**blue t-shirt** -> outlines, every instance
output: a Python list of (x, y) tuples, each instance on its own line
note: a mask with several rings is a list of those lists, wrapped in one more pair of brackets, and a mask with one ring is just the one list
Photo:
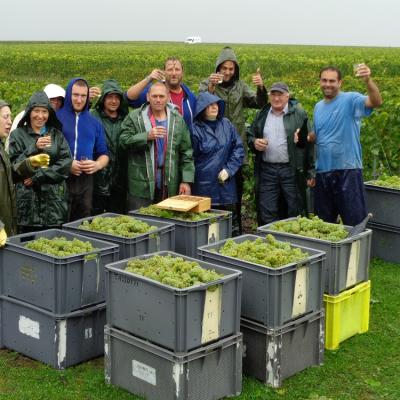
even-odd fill
[(362, 153), (360, 139), (360, 132), (361, 118), (371, 114), (372, 108), (366, 107), (365, 102), (367, 97), (357, 92), (340, 92), (332, 101), (328, 102), (324, 100), (317, 103), (314, 109), (314, 127), (316, 135), (317, 151), (316, 172), (326, 172), (334, 170), (353, 169), (362, 169)]

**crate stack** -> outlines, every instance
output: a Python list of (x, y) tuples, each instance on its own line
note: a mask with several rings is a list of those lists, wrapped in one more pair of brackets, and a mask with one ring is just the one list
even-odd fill
[[(368, 332), (369, 320), (369, 312), (370, 290), (369, 271), (372, 231), (367, 229), (360, 233), (346, 238), (337, 242), (315, 238), (307, 237), (271, 229), (272, 223), (258, 228), (259, 235), (273, 234), (277, 239), (318, 250), (326, 253), (326, 268), (324, 290), (325, 326), (325, 348), (329, 350), (337, 349), (340, 343), (356, 334)], [(351, 231), (351, 226), (344, 226), (346, 230)], [(285, 221), (291, 221), (297, 218), (290, 218)]]
[(372, 257), (377, 257), (389, 262), (396, 263), (400, 263), (400, 218), (399, 214), (400, 196), (400, 190), (373, 185), (372, 182), (365, 182), (366, 200), (368, 212), (372, 213), (373, 217), (368, 226), (373, 232), (371, 253)]
[[(3, 263), (0, 276), (0, 347), (5, 347), (47, 364), (57, 369), (62, 369), (104, 354), (104, 336), (103, 332), (106, 319), (105, 302), (104, 265), (118, 260), (118, 245), (54, 229), (43, 231), (9, 237), (6, 247), (2, 251)], [(66, 257), (57, 257), (44, 254), (25, 248), (26, 242), (43, 237), (50, 239), (61, 236), (71, 239), (77, 238), (82, 241), (89, 241), (96, 250), (89, 252)]]
[(237, 395), (241, 392), (242, 378), (242, 338), (240, 331), (241, 272), (213, 265), (172, 252), (165, 251), (134, 258), (146, 259), (156, 255), (180, 257), (186, 260), (198, 262), (202, 268), (213, 269), (224, 276), (215, 281), (183, 289), (176, 288), (125, 270), (128, 260), (123, 260), (106, 266), (107, 314), (107, 325), (105, 329), (105, 374), (106, 382), (123, 388), (134, 394), (142, 396), (149, 400), (217, 399), (227, 396)]
[[(225, 240), (211, 245), (203, 246), (198, 249), (200, 258), (205, 261), (241, 271), (243, 275), (241, 326), (244, 345), (243, 373), (254, 377), (273, 387), (280, 387), (284, 379), (310, 366), (322, 364), (324, 352), (324, 315), (322, 305), (322, 299), (324, 286), (325, 254), (316, 250), (305, 248), (300, 248), (311, 255), (305, 261), (288, 264), (279, 268), (272, 268), (220, 254), (219, 249), (227, 242)], [(255, 235), (245, 235), (231, 239), (236, 243), (261, 239)]]
[(232, 213), (228, 211), (223, 211), (210, 209), (205, 212), (212, 214), (212, 217), (205, 218), (198, 221), (191, 221), (175, 218), (166, 218), (144, 214), (140, 214), (140, 210), (131, 211), (128, 213), (136, 218), (139, 217), (144, 220), (157, 221), (167, 223), (173, 223), (175, 226), (175, 251), (185, 256), (197, 258), (197, 248), (206, 244), (213, 243), (223, 239), (231, 237), (232, 231)]

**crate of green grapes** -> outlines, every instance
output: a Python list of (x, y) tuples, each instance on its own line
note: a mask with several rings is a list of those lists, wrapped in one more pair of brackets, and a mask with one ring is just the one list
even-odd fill
[(118, 260), (119, 245), (57, 229), (51, 229), (43, 231), (23, 234), (8, 238), (7, 244), (3, 251), (3, 266), (1, 274), (1, 294), (18, 299), (57, 314), (69, 313), (105, 301), (105, 264), (111, 263)]
[(197, 257), (197, 247), (231, 237), (232, 231), (232, 213), (228, 211), (223, 211), (210, 209), (206, 212), (195, 213), (191, 212), (182, 212), (160, 209), (154, 205), (129, 212), (129, 214), (135, 216), (162, 222), (173, 223), (175, 226), (175, 251), (184, 255), (191, 257)]
[(339, 224), (333, 224), (324, 222), (317, 217), (310, 218), (300, 217), (295, 217), (271, 223), (258, 228), (257, 233), (260, 235), (272, 234), (279, 240), (316, 249), (326, 253), (325, 293), (335, 295), (348, 288), (352, 287), (361, 282), (368, 280), (368, 276), (370, 260), (372, 230), (366, 229), (362, 232), (353, 236), (348, 235), (352, 227)]
[(365, 182), (366, 197), (367, 211), (373, 214), (372, 222), (376, 224), (382, 224), (394, 227), (395, 228), (400, 228), (400, 176), (389, 176), (383, 175), (381, 178), (376, 180)]
[(317, 250), (277, 241), (271, 234), (264, 238), (254, 235), (243, 235), (232, 239), (227, 239), (213, 244), (200, 247), (198, 251), (201, 260), (225, 267), (239, 270), (243, 273), (242, 308), (242, 317), (255, 321), (272, 328), (282, 325), (299, 317), (322, 308), (323, 295), (325, 254)]
[(107, 318), (108, 325), (173, 351), (186, 352), (240, 332), (241, 279), (242, 275), (239, 271), (211, 264), (176, 253), (164, 251), (123, 260), (106, 266)]
[(95, 238), (119, 245), (119, 260), (145, 254), (166, 250), (175, 250), (175, 224), (163, 222), (146, 220), (140, 217), (109, 213), (105, 213), (99, 215), (74, 221), (63, 225), (62, 228), (68, 231)]

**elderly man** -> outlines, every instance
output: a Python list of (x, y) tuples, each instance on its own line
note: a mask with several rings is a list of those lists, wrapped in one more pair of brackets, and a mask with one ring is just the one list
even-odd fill
[(157, 82), (150, 87), (147, 96), (147, 104), (129, 113), (122, 125), (120, 140), (120, 146), (122, 150), (127, 152), (128, 160), (128, 202), (130, 209), (135, 209), (177, 194), (191, 194), (190, 184), (194, 181), (194, 166), (190, 134), (185, 122), (174, 106), (168, 103), (169, 95), (168, 88), (162, 82)]
[(320, 72), (320, 87), (323, 93), (324, 99), (317, 103), (314, 110), (314, 122), (318, 152), (316, 166), (315, 211), (318, 216), (328, 222), (336, 222), (339, 214), (346, 225), (355, 225), (359, 223), (367, 216), (362, 171), (362, 161), (360, 137), (361, 118), (369, 116), (373, 108), (382, 105), (382, 99), (378, 88), (371, 78), (371, 72), (368, 66), (364, 64), (358, 64), (356, 71), (356, 75), (365, 82), (368, 94), (367, 96), (354, 92), (341, 92), (342, 79), (340, 70), (332, 66), (325, 67)]
[(300, 106), (296, 100), (290, 99), (288, 86), (282, 82), (275, 82), (269, 90), (269, 103), (261, 110), (257, 114), (251, 126), (247, 132), (248, 146), (255, 154), (256, 195), (258, 222), (260, 226), (279, 219), (279, 203), (280, 199), (286, 202), (288, 216), (293, 217), (307, 212), (306, 197), (306, 187), (314, 185), (313, 156), (313, 145), (306, 139), (311, 129), (306, 113)]
[(147, 94), (153, 80), (163, 81), (169, 90), (169, 97), (168, 101), (176, 106), (179, 112), (183, 117), (190, 131), (191, 131), (196, 104), (196, 97), (183, 82), (184, 70), (183, 64), (180, 59), (173, 57), (169, 57), (165, 62), (163, 71), (155, 68), (146, 78), (129, 88), (125, 95), (128, 101), (128, 104), (133, 107), (139, 107), (147, 101)]

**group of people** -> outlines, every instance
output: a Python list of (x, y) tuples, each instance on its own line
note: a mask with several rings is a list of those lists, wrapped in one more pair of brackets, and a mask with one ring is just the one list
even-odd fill
[[(174, 57), (166, 59), (163, 70), (155, 69), (147, 76), (124, 92), (115, 80), (105, 80), (101, 93), (97, 88), (90, 88), (87, 81), (81, 78), (72, 79), (65, 90), (54, 83), (32, 95), (23, 113), (17, 117), (17, 125), (12, 129), (10, 104), (0, 99), (0, 243), (6, 235), (57, 227), (66, 222), (106, 212), (126, 213), (128, 209), (136, 209), (177, 194), (210, 196), (214, 208), (233, 212), (233, 235), (241, 234), (241, 201), (243, 190), (242, 166), (248, 163), (248, 150), (254, 153), (255, 186), (254, 190), (259, 226), (279, 219), (308, 213), (307, 187), (315, 187), (315, 213), (327, 222), (336, 222), (339, 214), (345, 224), (356, 225), (367, 215), (364, 198), (360, 138), (360, 120), (381, 104), (383, 100), (366, 64), (358, 65), (357, 74), (366, 84), (367, 95), (341, 91), (342, 77), (337, 67), (326, 67), (320, 71), (320, 82), (323, 98), (314, 108), (314, 128), (306, 113), (284, 82), (272, 83), (267, 92), (259, 70), (251, 77), (255, 90), (241, 79), (238, 60), (231, 47), (225, 47), (217, 59), (215, 70), (200, 84), (198, 97), (183, 83), (184, 69), (182, 61)], [(252, 122), (246, 129), (244, 108), (260, 109)]]

